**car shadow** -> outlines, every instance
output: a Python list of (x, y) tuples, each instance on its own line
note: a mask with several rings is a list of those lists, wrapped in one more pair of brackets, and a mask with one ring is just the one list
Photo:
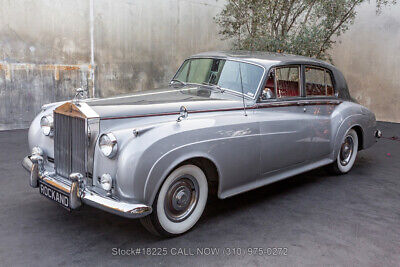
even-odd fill
[[(323, 186), (324, 181), (328, 182), (339, 177), (328, 173), (323, 167), (277, 182), (225, 199), (211, 198), (208, 202), (204, 213), (198, 224), (201, 227), (195, 227), (193, 231), (185, 234), (185, 236), (191, 235), (198, 231), (203, 231), (201, 225), (209, 224), (221, 220), (227, 220), (227, 218), (243, 213), (252, 208), (257, 207), (288, 196), (294, 195), (308, 187), (315, 186)], [(95, 238), (99, 243), (103, 242), (105, 247), (109, 247), (111, 243), (104, 242), (103, 240), (112, 241), (122, 247), (127, 246), (133, 243), (139, 243), (142, 245), (151, 244), (157, 241), (163, 240), (163, 238), (154, 236), (146, 231), (139, 221), (120, 217), (85, 205), (79, 212), (73, 212), (70, 214), (65, 214), (65, 220), (79, 228), (87, 235), (99, 235), (103, 238)], [(371, 160), (368, 156), (363, 155), (358, 157), (353, 171), (357, 172), (370, 164)], [(65, 222), (60, 222), (59, 228)]]

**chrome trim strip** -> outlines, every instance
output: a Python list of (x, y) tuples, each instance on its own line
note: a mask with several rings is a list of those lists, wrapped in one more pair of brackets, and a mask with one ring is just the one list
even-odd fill
[[(259, 102), (252, 106), (247, 106), (245, 110), (257, 109), (262, 108), (277, 107), (294, 106), (298, 105), (302, 106), (307, 105), (340, 105), (343, 101), (335, 98), (321, 99), (305, 99), (302, 97), (297, 98), (280, 100), (273, 99), (273, 100)], [(118, 117), (104, 117), (99, 120), (127, 119), (132, 118), (137, 118), (158, 116), (162, 116), (179, 115), (181, 112), (171, 112), (169, 113), (155, 113), (139, 115), (124, 116)], [(213, 112), (236, 111), (243, 110), (243, 107), (239, 107), (235, 108), (224, 108), (220, 109), (200, 110), (188, 110), (188, 113), (192, 114), (201, 113)]]

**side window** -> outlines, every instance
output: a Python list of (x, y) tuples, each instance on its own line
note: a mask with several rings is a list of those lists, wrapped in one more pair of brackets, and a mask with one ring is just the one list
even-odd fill
[(185, 61), (184, 65), (181, 70), (179, 74), (177, 75), (176, 79), (180, 80), (184, 82), (201, 83), (208, 80), (208, 78), (210, 75), (210, 71), (213, 60), (211, 59), (192, 59), (194, 60), (189, 60)]
[(326, 70), (321, 68), (311, 67), (305, 67), (305, 84), (306, 96), (333, 96), (334, 92), (332, 80), (330, 72)]
[(292, 67), (287, 67), (277, 68), (275, 72), (276, 82), (277, 87), (276, 89), (277, 97), (280, 98), (295, 97), (299, 97), (300, 95), (300, 67), (298, 66), (290, 66)]

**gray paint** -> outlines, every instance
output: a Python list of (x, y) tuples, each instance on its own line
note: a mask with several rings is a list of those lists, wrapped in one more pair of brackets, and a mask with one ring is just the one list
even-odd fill
[[(296, 56), (284, 56), (264, 53), (263, 55), (247, 54), (236, 57), (231, 53), (214, 52), (201, 55), (205, 57), (215, 56), (261, 64), (265, 69), (263, 80), (267, 75), (270, 67), (291, 64), (319, 65), (328, 68), (334, 74), (335, 90), (339, 90), (338, 97), (282, 99), (259, 102), (257, 97), (245, 100), (248, 110), (245, 117), (242, 107), (242, 97), (233, 95), (211, 92), (209, 99), (196, 98), (190, 101), (184, 99), (191, 94), (180, 90), (154, 93), (144, 95), (97, 100), (89, 100), (85, 101), (98, 115), (100, 119), (99, 134), (112, 132), (118, 141), (119, 152), (114, 159), (105, 158), (96, 146), (94, 152), (93, 187), (101, 191), (97, 177), (108, 172), (115, 180), (115, 195), (126, 202), (151, 205), (162, 183), (169, 173), (184, 161), (199, 157), (208, 159), (216, 166), (218, 175), (218, 197), (225, 198), (331, 163), (336, 159), (346, 132), (353, 127), (360, 127), (362, 132), (360, 137), (362, 150), (371, 146), (376, 142), (374, 134), (376, 129), (375, 115), (367, 109), (349, 99), (345, 80), (336, 68), (323, 62)], [(30, 149), (39, 145), (50, 157), (54, 154), (52, 140), (41, 133), (39, 122), (43, 114), (49, 114), (60, 104), (56, 104), (43, 111), (33, 120), (29, 132)], [(189, 117), (180, 122), (176, 121), (179, 109), (183, 104), (189, 112)], [(149, 105), (147, 101), (168, 99), (162, 103), (156, 103)], [(191, 88), (192, 94), (196, 95), (201, 88)], [(96, 142), (98, 136), (91, 136), (92, 143)], [(132, 130), (136, 130), (140, 133), (135, 137)], [(47, 163), (50, 170), (53, 164)], [(220, 100), (214, 99), (219, 94)]]

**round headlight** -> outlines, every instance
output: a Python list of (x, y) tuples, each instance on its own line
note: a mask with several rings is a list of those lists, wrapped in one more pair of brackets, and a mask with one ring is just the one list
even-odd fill
[(99, 147), (104, 156), (111, 158), (115, 156), (117, 152), (118, 148), (117, 141), (115, 137), (112, 133), (102, 134), (99, 140)]
[(53, 136), (54, 132), (54, 128), (53, 117), (52, 115), (46, 115), (41, 118), (40, 124), (43, 134), (47, 136)]
[(112, 187), (112, 178), (110, 174), (103, 174), (100, 179), (100, 183), (102, 188), (107, 191), (110, 191)]

